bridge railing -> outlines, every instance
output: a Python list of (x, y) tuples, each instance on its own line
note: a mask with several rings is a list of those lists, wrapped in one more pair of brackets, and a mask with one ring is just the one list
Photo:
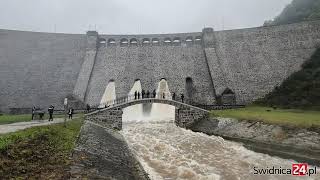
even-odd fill
[(90, 111), (100, 110), (101, 109), (113, 107), (118, 105), (134, 101), (145, 99), (162, 99), (173, 100), (181, 102), (204, 109), (209, 110), (220, 110), (227, 109), (242, 108), (246, 106), (244, 105), (207, 105), (196, 103), (187, 98), (183, 98), (179, 95), (180, 96), (174, 95), (173, 97), (173, 93), (154, 93), (156, 94), (151, 93), (147, 93), (143, 94), (141, 93), (139, 94), (131, 94), (127, 96), (120, 97), (116, 99), (95, 105), (96, 106), (91, 106)]
[(154, 93), (147, 94), (147, 93), (142, 95), (141, 93), (136, 95), (134, 94), (133, 94), (126, 96), (120, 97), (116, 99), (102, 103), (96, 105), (91, 108), (93, 110), (103, 109), (106, 108), (113, 107), (117, 105), (126, 103), (139, 100), (146, 99), (167, 99), (169, 100), (176, 99), (174, 96), (173, 98), (171, 93), (158, 93), (152, 94)]

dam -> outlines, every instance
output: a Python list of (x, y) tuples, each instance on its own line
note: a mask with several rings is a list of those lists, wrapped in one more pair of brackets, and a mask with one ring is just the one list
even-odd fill
[(284, 25), (222, 31), (216, 31), (212, 28), (205, 28), (198, 32), (186, 33), (134, 35), (110, 35), (100, 34), (95, 31), (89, 31), (85, 34), (66, 34), (33, 32), (6, 30), (0, 30), (0, 88), (0, 111), (23, 113), (22, 111), (34, 106), (45, 108), (53, 104), (57, 109), (62, 109), (63, 99), (67, 97), (74, 102), (72, 108), (82, 108), (87, 105), (98, 107), (105, 97), (105, 93), (108, 83), (113, 81), (114, 93), (117, 98), (126, 96), (136, 80), (140, 80), (142, 89), (152, 91), (156, 89), (161, 79), (166, 79), (171, 91), (179, 95), (183, 93), (188, 101), (196, 105), (235, 104), (246, 104), (264, 96), (271, 91), (290, 75), (300, 69), (302, 64), (313, 54), (320, 43), (320, 21), (307, 21), (299, 23)]

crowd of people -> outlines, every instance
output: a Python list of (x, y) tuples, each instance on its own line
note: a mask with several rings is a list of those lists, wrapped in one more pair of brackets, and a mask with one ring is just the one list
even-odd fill
[[(36, 115), (39, 115), (39, 119), (42, 120), (43, 120), (44, 113), (45, 114), (46, 113), (39, 108), (36, 108), (35, 105), (32, 109), (32, 120), (34, 120)], [(53, 121), (54, 106), (52, 105), (50, 105), (48, 109), (48, 113), (49, 117), (48, 121)], [(71, 119), (73, 118), (74, 110), (73, 108), (69, 108), (67, 113), (70, 120)]]
[[(156, 98), (157, 95), (156, 90), (153, 90), (152, 94), (151, 94), (148, 89), (148, 91), (142, 90), (140, 94), (140, 91), (135, 91), (134, 95), (134, 99), (136, 100), (139, 99), (152, 98)], [(166, 99), (166, 93), (161, 93), (163, 94), (158, 94), (158, 98)], [(176, 94), (173, 92), (171, 95), (172, 100), (176, 100)], [(180, 95), (181, 102), (184, 102), (184, 95), (182, 92)]]

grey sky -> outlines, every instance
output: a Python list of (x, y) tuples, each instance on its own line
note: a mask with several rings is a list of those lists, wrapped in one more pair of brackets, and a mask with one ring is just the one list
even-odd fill
[(280, 13), (281, 11), (292, 0), (1, 0), (0, 13), (0, 29), (11, 29), (48, 32), (83, 33), (89, 29), (95, 29), (104, 34), (126, 34), (159, 33), (190, 32), (199, 31), (204, 27), (214, 27), (216, 30), (241, 28), (258, 26), (262, 25), (265, 20), (271, 19)]

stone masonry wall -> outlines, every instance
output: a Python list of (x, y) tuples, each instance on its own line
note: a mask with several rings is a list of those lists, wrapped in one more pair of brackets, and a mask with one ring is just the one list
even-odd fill
[(78, 77), (73, 93), (79, 100), (84, 102), (87, 90), (87, 89), (91, 76), (95, 61), (96, 57), (97, 50), (98, 34), (95, 32), (89, 32), (88, 31), (86, 40), (87, 44), (86, 51), (83, 64), (78, 76)]
[(175, 124), (180, 127), (184, 128), (188, 128), (187, 129), (191, 127), (196, 123), (203, 120), (207, 120), (209, 117), (209, 112), (204, 111), (196, 109), (190, 108), (176, 108), (175, 113)]
[(35, 106), (46, 108), (52, 103), (57, 109), (62, 108), (63, 99), (67, 96), (72, 94), (91, 105), (98, 105), (109, 80), (115, 80), (117, 97), (126, 96), (136, 79), (140, 79), (143, 89), (151, 91), (157, 88), (158, 82), (164, 77), (167, 81), (171, 92), (186, 94), (186, 78), (191, 77), (195, 91), (193, 101), (202, 104), (212, 104), (216, 102), (215, 95), (219, 95), (226, 87), (235, 92), (237, 104), (248, 103), (268, 93), (294, 72), (300, 69), (302, 63), (309, 59), (320, 43), (320, 21), (310, 21), (286, 25), (222, 31), (216, 32), (209, 28), (205, 28), (203, 32), (174, 34), (144, 35), (99, 35), (95, 32), (89, 32), (85, 35), (61, 34), (0, 30), (0, 111), (8, 112), (10, 108), (25, 108)]
[(62, 108), (63, 100), (67, 95), (72, 93), (83, 60), (86, 44), (85, 35), (58, 34), (31, 32), (3, 30), (0, 30), (0, 111), (8, 112), (10, 108), (32, 108), (32, 106), (38, 106), (47, 109), (51, 103), (58, 109)]
[[(215, 32), (216, 44), (215, 48), (220, 61), (213, 64), (219, 65), (226, 80), (225, 84), (215, 84), (215, 89), (223, 89), (218, 86), (228, 87), (234, 91), (236, 95), (237, 103), (249, 103), (273, 90), (275, 86), (279, 85), (289, 76), (301, 68), (301, 64), (310, 58), (313, 53), (320, 44), (320, 21), (311, 21), (294, 24), (268, 27), (254, 28)], [(213, 71), (212, 77), (220, 77), (217, 71)]]
[(89, 121), (85, 121), (81, 129), (80, 134), (73, 153), (72, 154), (72, 163), (70, 172), (71, 176), (71, 179), (115, 179), (146, 180), (150, 179), (139, 162), (131, 151), (122, 135), (117, 131), (101, 126), (100, 125)]
[[(152, 91), (157, 88), (159, 82), (163, 77), (167, 80), (170, 91), (174, 92), (178, 95), (182, 93), (186, 94), (185, 90), (186, 78), (191, 76), (196, 90), (194, 100), (207, 104), (213, 104), (215, 101), (214, 91), (204, 54), (201, 43), (188, 44), (185, 40), (190, 36), (194, 38), (202, 33), (190, 34), (156, 35), (134, 36), (100, 36), (107, 40), (110, 39), (115, 39), (118, 44), (99, 48), (95, 66), (93, 70), (92, 78), (89, 84), (86, 102), (94, 106), (99, 103), (104, 92), (107, 84), (111, 79), (115, 81), (117, 97), (126, 96), (132, 87), (136, 79), (140, 79), (143, 89)], [(120, 46), (119, 42), (121, 38), (142, 40), (147, 37), (150, 39), (158, 37), (162, 44), (166, 36), (173, 40), (176, 37), (181, 37), (181, 45), (168, 45), (164, 44), (156, 45), (141, 45)]]
[(113, 108), (106, 110), (102, 110), (97, 112), (93, 112), (89, 114), (87, 114), (85, 119), (92, 122), (96, 123), (104, 127), (112, 129), (121, 130), (122, 128), (122, 115), (123, 113), (122, 108), (115, 107), (117, 108)]

